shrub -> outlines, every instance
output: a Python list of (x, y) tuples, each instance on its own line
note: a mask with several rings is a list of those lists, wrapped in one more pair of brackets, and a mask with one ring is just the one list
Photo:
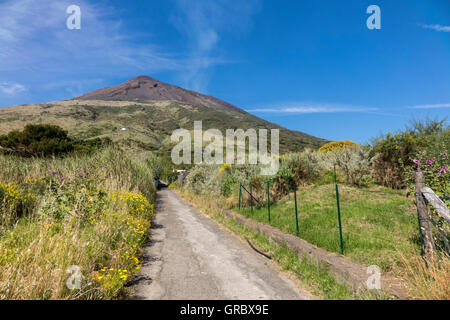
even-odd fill
[(410, 190), (414, 190), (415, 178), (414, 172), (418, 170), (424, 173), (426, 187), (430, 187), (450, 208), (450, 201), (447, 196), (450, 196), (450, 173), (449, 154), (443, 152), (436, 157), (432, 157), (431, 159), (428, 159), (421, 153), (418, 158), (413, 160), (414, 166), (408, 168), (406, 182)]
[(213, 166), (201, 164), (192, 168), (186, 178), (184, 186), (192, 190), (197, 194), (214, 193), (218, 193), (220, 189), (220, 180), (218, 179), (219, 171), (218, 166)]
[(369, 155), (370, 151), (369, 147), (357, 147), (355, 148), (344, 148), (336, 150), (328, 154), (327, 157), (330, 164), (335, 164), (337, 169), (341, 171), (344, 175), (347, 183), (357, 186), (366, 185), (370, 182), (371, 178), (370, 176), (370, 172), (372, 161)]
[(67, 132), (60, 127), (55, 125), (43, 124), (27, 124), (22, 131), (14, 130), (5, 135), (0, 135), (0, 145), (7, 152), (24, 157), (39, 156), (59, 156), (73, 152), (79, 154), (91, 153), (103, 147), (112, 144), (111, 138), (98, 138), (86, 140), (75, 140), (69, 137)]
[(171, 159), (164, 155), (160, 154), (156, 155), (152, 154), (147, 160), (146, 158), (146, 163), (150, 168), (153, 173), (155, 179), (161, 179), (169, 183), (177, 179), (177, 173), (173, 172), (173, 168), (172, 164)]
[(37, 200), (35, 195), (31, 193), (26, 192), (18, 186), (11, 183), (2, 183), (0, 180), (0, 227), (8, 227), (15, 223), (19, 219), (32, 213), (34, 209)]
[(235, 175), (228, 173), (224, 173), (224, 175), (220, 181), (220, 190), (222, 195), (226, 197), (229, 197), (232, 193), (233, 189), (237, 184), (238, 183), (237, 178)]
[(230, 196), (234, 190), (238, 190), (239, 183), (247, 184), (256, 177), (256, 175), (259, 171), (259, 167), (255, 165), (235, 165), (224, 164), (224, 166), (200, 164), (190, 169), (185, 181), (184, 187), (193, 191), (198, 194), (206, 194)]
[(22, 155), (55, 155), (69, 152), (74, 149), (74, 145), (73, 140), (69, 138), (66, 131), (59, 127), (54, 125), (38, 124), (37, 125), (31, 124), (25, 126), (24, 131), (12, 131), (6, 135), (0, 136), (0, 145)]
[(319, 150), (320, 152), (324, 152), (340, 150), (346, 148), (355, 148), (359, 145), (349, 140), (344, 140), (346, 141), (338, 141), (330, 142), (322, 146)]
[(292, 181), (299, 185), (303, 183), (313, 182), (320, 177), (320, 174), (323, 168), (323, 163), (321, 157), (315, 152), (309, 149), (307, 149), (302, 152), (298, 153), (292, 153), (284, 155), (281, 159), (280, 172), (284, 174), (288, 173), (288, 175), (292, 174)]
[(394, 134), (388, 133), (373, 141), (371, 153), (374, 168), (373, 175), (377, 182), (385, 186), (397, 189), (405, 187), (405, 168), (415, 165), (411, 162), (417, 157), (419, 152), (426, 151), (427, 155), (435, 154), (443, 148), (448, 148), (450, 141), (449, 127), (445, 125), (445, 121), (436, 121), (428, 120), (420, 122), (413, 122), (412, 126), (405, 129), (405, 131)]

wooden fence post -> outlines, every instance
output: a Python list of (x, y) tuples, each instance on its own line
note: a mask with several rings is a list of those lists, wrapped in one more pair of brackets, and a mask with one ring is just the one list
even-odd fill
[(430, 218), (428, 214), (427, 203), (426, 205), (425, 199), (421, 190), (425, 187), (425, 181), (423, 172), (420, 171), (415, 173), (415, 188), (417, 207), (418, 219), (420, 235), (421, 235), (423, 253), (427, 261), (431, 262), (434, 257), (434, 251), (435, 249), (433, 237), (430, 225)]

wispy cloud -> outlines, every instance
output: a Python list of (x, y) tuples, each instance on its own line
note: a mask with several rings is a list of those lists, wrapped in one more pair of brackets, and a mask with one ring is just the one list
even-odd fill
[(450, 32), (450, 26), (444, 26), (439, 24), (431, 25), (419, 23), (418, 25), (423, 28), (428, 29), (434, 30), (440, 32)]
[(41, 96), (45, 90), (52, 90), (59, 93), (58, 99), (82, 90), (92, 90), (112, 83), (98, 82), (92, 84), (91, 79), (102, 79), (121, 78), (127, 75), (147, 74), (151, 75), (165, 71), (173, 71), (180, 74), (182, 85), (195, 90), (205, 91), (209, 78), (209, 71), (214, 66), (231, 62), (219, 51), (219, 44), (225, 33), (238, 33), (247, 32), (251, 26), (252, 17), (256, 11), (260, 0), (232, 0), (198, 1), (175, 0), (176, 6), (170, 22), (175, 25), (187, 41), (174, 53), (166, 43), (156, 43), (152, 41), (152, 30), (148, 30), (144, 33), (138, 33), (121, 18), (121, 13), (106, 1), (77, 0), (76, 4), (81, 7), (82, 17), (81, 30), (70, 30), (66, 29), (67, 7), (73, 4), (73, 0), (41, 0), (37, 3), (32, 0), (5, 0), (0, 3), (0, 81), (19, 82), (32, 89), (27, 93)]
[(446, 108), (450, 108), (450, 104), (425, 104), (427, 105), (422, 105), (410, 106), (407, 108), (412, 109), (433, 109)]
[(238, 0), (193, 1), (191, 0), (176, 0), (177, 10), (171, 18), (172, 23), (177, 27), (180, 32), (186, 36), (190, 44), (189, 54), (190, 60), (190, 64), (188, 67), (188, 72), (184, 73), (182, 81), (184, 86), (197, 91), (206, 91), (206, 88), (209, 76), (209, 68), (214, 65), (221, 63), (229, 63), (230, 61), (222, 56), (218, 49), (220, 44), (221, 38), (225, 33), (246, 33), (251, 29), (253, 16), (259, 11), (259, 0), (248, 0), (244, 1)]
[(422, 105), (406, 106), (390, 108), (390, 110), (395, 112), (385, 112), (383, 108), (360, 106), (331, 103), (303, 102), (291, 102), (276, 104), (250, 109), (246, 109), (246, 111), (256, 113), (274, 113), (287, 115), (304, 114), (349, 113), (362, 113), (387, 116), (400, 117), (409, 117), (405, 110), (412, 109), (435, 109), (450, 108), (450, 104), (426, 104)]
[(261, 113), (269, 113), (292, 114), (302, 114), (325, 113), (371, 113), (375, 112), (379, 110), (378, 108), (374, 108), (353, 106), (334, 104), (303, 103), (302, 103), (289, 103), (285, 104), (274, 105), (260, 108), (246, 110), (250, 112)]
[(0, 92), (1, 92), (7, 95), (12, 96), (18, 93), (22, 92), (27, 91), (27, 88), (23, 85), (18, 83), (2, 82), (4, 83), (0, 83)]
[[(67, 7), (75, 2), (71, 0), (42, 0), (38, 2), (31, 0), (8, 0), (0, 2), (0, 81), (22, 83), (30, 88), (28, 95), (42, 96), (48, 89), (55, 99), (68, 98), (74, 93), (81, 94), (80, 90), (92, 90), (111, 83), (99, 82), (92, 84), (91, 79), (121, 78), (128, 75), (147, 74), (151, 75), (163, 71), (184, 71), (189, 62), (178, 54), (173, 54), (163, 47), (148, 41), (151, 31), (144, 35), (140, 34), (136, 35), (129, 31), (121, 19), (120, 12), (103, 1), (77, 0), (76, 4), (80, 6), (82, 15), (81, 30), (67, 30), (66, 20), (69, 16), (66, 12)], [(0, 95), (5, 95), (12, 90), (0, 90)], [(14, 92), (20, 92), (18, 86)]]
[(154, 44), (138, 44), (126, 40), (125, 31), (121, 29), (121, 22), (112, 8), (82, 0), (77, 2), (82, 12), (82, 30), (67, 30), (66, 25), (66, 20), (68, 16), (65, 11), (72, 1), (64, 1), (40, 0), (38, 5), (35, 1), (27, 0), (10, 0), (0, 4), (0, 71), (16, 71), (20, 70), (52, 72), (69, 68), (76, 66), (92, 73), (103, 72), (113, 69), (107, 67), (112, 65), (116, 67), (115, 71), (123, 71), (132, 68), (154, 71), (162, 69), (172, 69), (181, 67), (181, 63)]

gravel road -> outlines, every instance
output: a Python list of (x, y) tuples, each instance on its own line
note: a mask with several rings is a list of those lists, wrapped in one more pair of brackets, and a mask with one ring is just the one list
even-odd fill
[(188, 204), (172, 191), (166, 188), (158, 192), (156, 208), (158, 214), (151, 231), (151, 240), (145, 248), (144, 263), (132, 287), (134, 291), (133, 299), (158, 300), (225, 299), (241, 300), (252, 299), (280, 299), (303, 300), (311, 297), (306, 293), (302, 293), (291, 280), (280, 274), (268, 259), (257, 253), (244, 243), (221, 227), (214, 221), (206, 217)]

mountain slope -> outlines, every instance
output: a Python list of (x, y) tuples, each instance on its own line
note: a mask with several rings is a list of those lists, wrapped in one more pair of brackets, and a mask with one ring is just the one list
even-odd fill
[(165, 101), (177, 101), (192, 105), (202, 105), (221, 110), (229, 109), (238, 112), (244, 112), (244, 111), (228, 103), (213, 97), (205, 95), (162, 82), (147, 76), (139, 76), (120, 85), (97, 90), (73, 99), (76, 100), (92, 100), (115, 101), (140, 101), (144, 100)]
[(26, 123), (45, 123), (56, 124), (68, 130), (70, 135), (79, 138), (109, 137), (116, 141), (136, 144), (145, 149), (156, 150), (170, 146), (170, 136), (175, 129), (182, 128), (193, 131), (194, 120), (202, 120), (204, 130), (215, 127), (225, 134), (225, 129), (276, 129), (280, 129), (280, 152), (300, 150), (306, 147), (318, 148), (327, 141), (296, 131), (292, 131), (259, 118), (221, 100), (177, 87), (144, 76), (140, 76), (115, 87), (100, 89), (73, 99), (65, 101), (0, 108), (0, 134), (6, 133), (13, 129), (22, 129)]

